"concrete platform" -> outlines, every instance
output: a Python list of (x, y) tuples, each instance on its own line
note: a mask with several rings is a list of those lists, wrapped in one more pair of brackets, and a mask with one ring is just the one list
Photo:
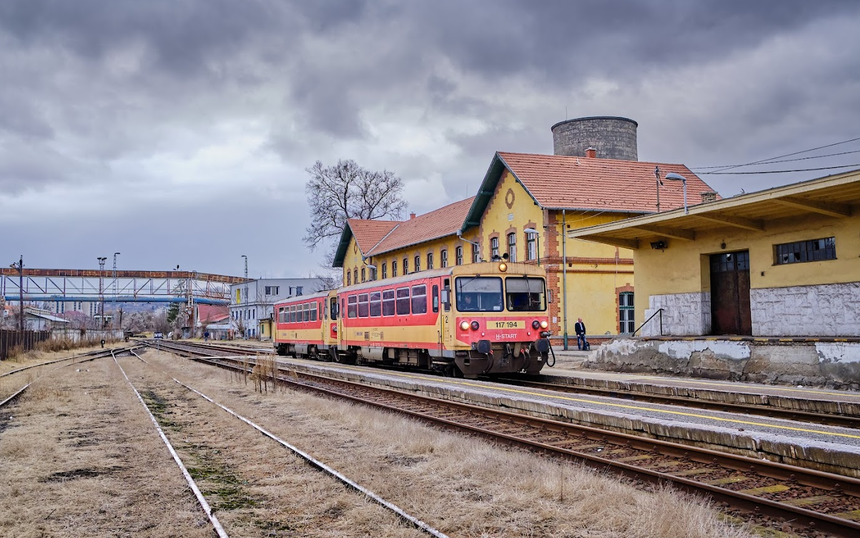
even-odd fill
[[(456, 379), (413, 373), (387, 371), (364, 367), (280, 358), (298, 371), (327, 370), (339, 377), (374, 385), (388, 386), (423, 395), (493, 407), (503, 407), (517, 412), (673, 442), (681, 443), (797, 465), (860, 478), (860, 431), (785, 420), (737, 415), (732, 413), (636, 402), (608, 397), (557, 393), (536, 389), (527, 389), (479, 380)], [(715, 398), (780, 398), (784, 387), (698, 380), (578, 370), (579, 366), (592, 352), (556, 353), (556, 368), (547, 368), (547, 374), (568, 376), (573, 380), (592, 383), (629, 383), (644, 391), (690, 391)], [(845, 405), (860, 405), (860, 394), (800, 388), (801, 394), (788, 394), (789, 405), (801, 405), (804, 400), (822, 406), (841, 395)]]

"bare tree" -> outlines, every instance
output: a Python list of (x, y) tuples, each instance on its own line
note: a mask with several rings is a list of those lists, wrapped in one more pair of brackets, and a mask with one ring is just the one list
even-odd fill
[(379, 219), (384, 218), (399, 219), (408, 205), (402, 198), (403, 181), (388, 170), (379, 172), (365, 170), (352, 160), (339, 160), (335, 166), (326, 167), (319, 161), (306, 171), (312, 176), (306, 185), (306, 192), (312, 218), (303, 240), (313, 251), (320, 243), (339, 238), (346, 226), (348, 219)]

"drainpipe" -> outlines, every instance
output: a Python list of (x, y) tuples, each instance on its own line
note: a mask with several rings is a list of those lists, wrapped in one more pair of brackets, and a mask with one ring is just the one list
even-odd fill
[(563, 208), (562, 213), (562, 237), (563, 271), (563, 277), (562, 281), (563, 287), (562, 301), (563, 305), (563, 348), (566, 352), (568, 349), (567, 306), (567, 300), (566, 271), (567, 267), (566, 258), (566, 212)]

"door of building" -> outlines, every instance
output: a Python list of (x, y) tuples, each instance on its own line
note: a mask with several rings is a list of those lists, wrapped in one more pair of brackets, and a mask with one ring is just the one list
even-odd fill
[(711, 293), (712, 333), (718, 335), (734, 334), (739, 335), (751, 335), (750, 286), (749, 251), (742, 251), (710, 255)]

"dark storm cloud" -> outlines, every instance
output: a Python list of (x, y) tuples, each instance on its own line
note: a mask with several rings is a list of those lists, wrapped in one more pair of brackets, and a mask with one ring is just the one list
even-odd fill
[[(282, 263), (286, 253), (304, 252), (299, 233), (285, 235), (276, 259), (264, 245), (254, 254), (247, 240), (269, 224), (261, 215), (278, 215), (278, 227), (302, 231), (304, 170), (318, 159), (330, 163), (349, 157), (370, 168), (392, 170), (404, 179), (419, 213), (473, 195), (496, 151), (552, 153), (551, 124), (574, 116), (621, 115), (639, 121), (639, 158), (699, 165), (745, 162), (858, 136), (856, 112), (860, 107), (859, 2), (791, 0), (764, 2), (733, 0), (688, 1), (520, 0), (1, 0), (0, 13), (0, 228), (19, 222), (3, 215), (21, 210), (21, 201), (53, 207), (28, 226), (27, 241), (3, 245), (26, 255), (28, 244), (47, 245), (55, 230), (75, 221), (74, 212), (51, 217), (69, 207), (96, 213), (100, 204), (116, 208), (113, 244), (141, 232), (118, 215), (150, 218), (153, 240), (167, 248), (166, 256), (188, 255), (188, 241), (177, 239), (175, 215), (200, 215), (215, 207), (218, 241), (229, 257), (221, 263), (211, 249), (199, 254), (199, 270), (226, 271), (238, 263), (237, 245), (259, 265)], [(729, 195), (765, 180), (754, 178), (738, 184), (721, 177), (711, 183)], [(98, 223), (80, 222), (86, 233), (98, 234)], [(811, 178), (806, 177), (765, 178), (768, 182)]]

